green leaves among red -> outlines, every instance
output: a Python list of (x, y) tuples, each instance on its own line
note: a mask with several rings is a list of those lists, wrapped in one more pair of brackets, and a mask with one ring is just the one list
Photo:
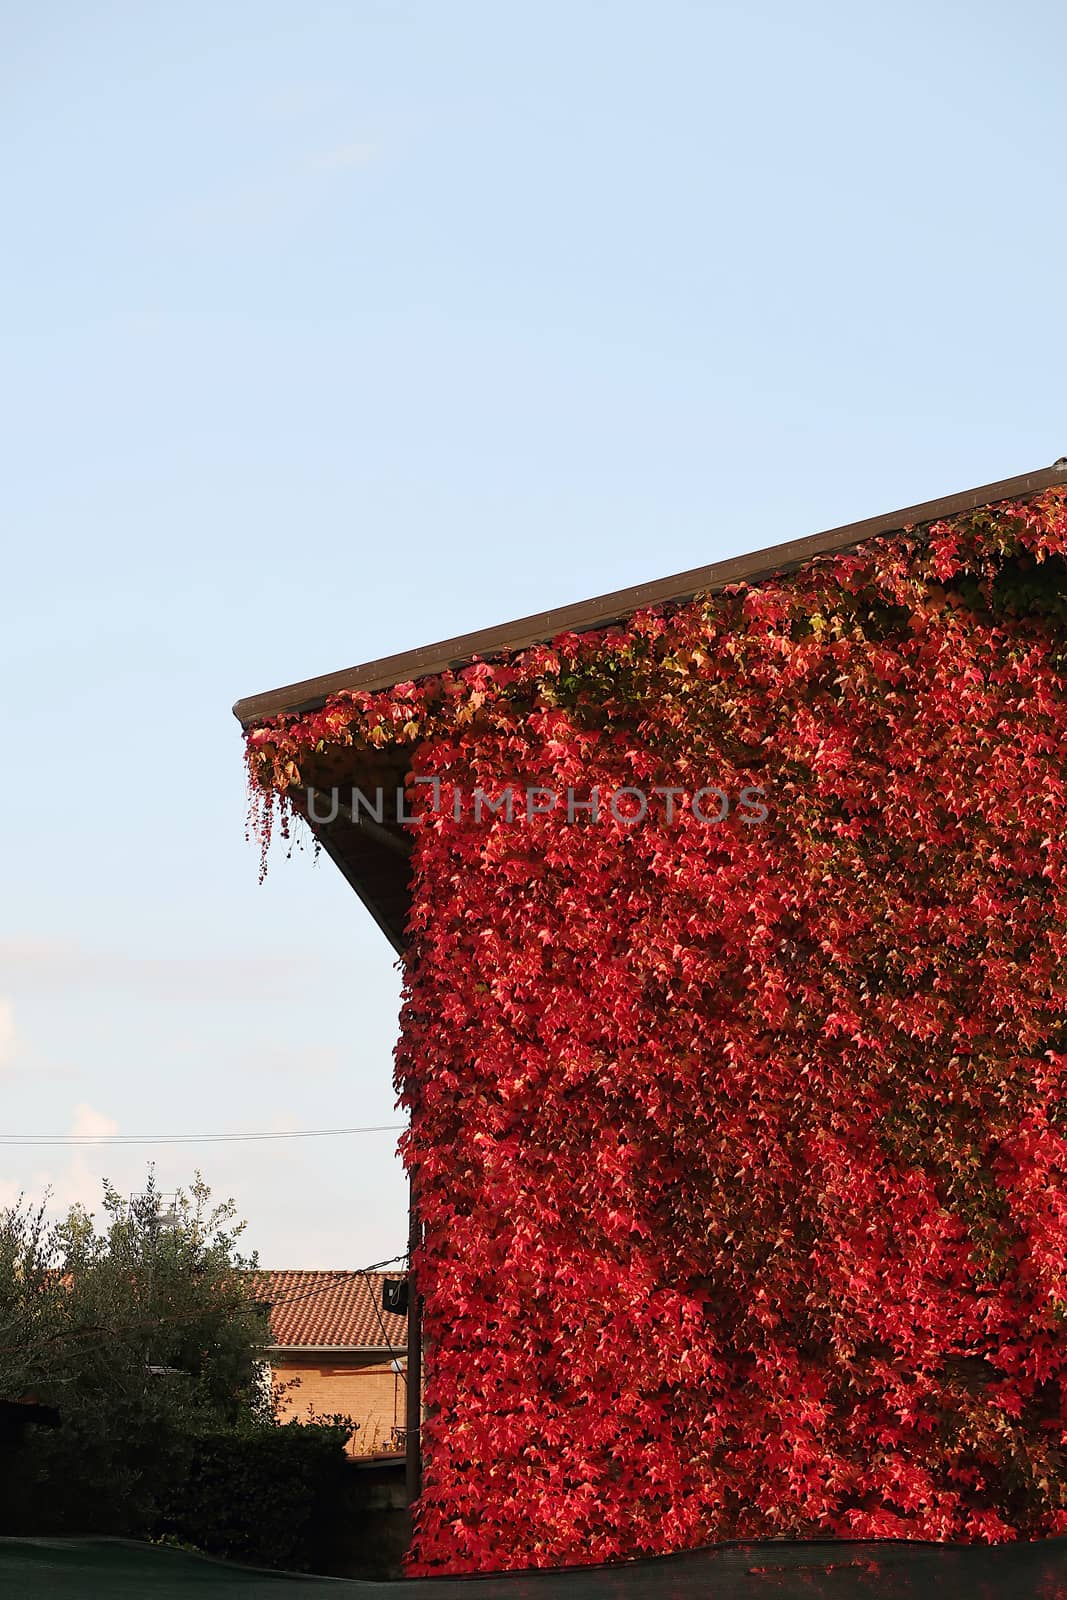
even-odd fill
[(1067, 1533), (1067, 864), (1065, 496), (1057, 491), (870, 544), (781, 578), (380, 694), (336, 697), (322, 711), (253, 729), (247, 755), (261, 820), (323, 751), (406, 749), (413, 773), (495, 793), (508, 784), (765, 788), (770, 814), (763, 826), (702, 826), (685, 805), (670, 824), (657, 808), (637, 827), (554, 812), (456, 821), (446, 806), (415, 830), (409, 952), (396, 1084), (413, 1120), (405, 1157), (418, 1168), (428, 1363), (424, 1490), (417, 1516), (413, 1571), (439, 1573), (597, 1561), (755, 1536), (1001, 1540)]

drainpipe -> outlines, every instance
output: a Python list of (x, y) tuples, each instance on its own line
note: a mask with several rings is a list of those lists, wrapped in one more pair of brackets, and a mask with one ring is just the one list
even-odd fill
[(421, 1308), (414, 1268), (415, 1254), (421, 1242), (416, 1206), (415, 1172), (413, 1168), (409, 1185), (409, 1208), (406, 1411), (405, 1419), (406, 1437), (405, 1474), (407, 1499), (409, 1506), (418, 1498), (421, 1487), (421, 1399), (422, 1359)]

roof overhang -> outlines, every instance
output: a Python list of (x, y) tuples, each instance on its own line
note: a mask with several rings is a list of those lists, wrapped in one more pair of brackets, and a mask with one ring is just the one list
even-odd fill
[[(815, 557), (841, 553), (874, 538), (1008, 500), (1021, 499), (1067, 483), (1067, 456), (1051, 466), (653, 581), (243, 698), (232, 709), (245, 729), (267, 719), (317, 709), (331, 696), (344, 691), (373, 692), (468, 665), (474, 660), (500, 658), (567, 632), (585, 632), (608, 626), (646, 608), (682, 604), (701, 593), (715, 592), (738, 582), (754, 582), (797, 569)], [(403, 951), (409, 902), (410, 832), (398, 821), (393, 802), (379, 824), (340, 813), (333, 821), (313, 826), (316, 836), (398, 953)], [(394, 795), (406, 779), (406, 758), (394, 752), (356, 752), (349, 749), (326, 755), (315, 769), (304, 772), (305, 782), (321, 790), (353, 786)]]
[(308, 1359), (320, 1356), (376, 1357), (387, 1358), (406, 1354), (406, 1345), (399, 1343), (395, 1347), (382, 1344), (368, 1345), (336, 1344), (292, 1345), (273, 1344), (265, 1347), (265, 1353), (270, 1356)]

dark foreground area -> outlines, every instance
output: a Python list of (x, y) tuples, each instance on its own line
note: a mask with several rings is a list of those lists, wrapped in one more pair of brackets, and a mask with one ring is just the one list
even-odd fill
[(0, 1594), (11, 1600), (176, 1600), (190, 1594), (198, 1600), (227, 1600), (238, 1595), (274, 1600), (331, 1593), (403, 1600), (545, 1600), (767, 1600), (1001, 1600), (1067, 1600), (1067, 1539), (993, 1548), (895, 1544), (766, 1544), (714, 1548), (617, 1567), (526, 1573), (491, 1577), (381, 1582), (272, 1574), (219, 1563), (177, 1550), (107, 1540), (0, 1539)]

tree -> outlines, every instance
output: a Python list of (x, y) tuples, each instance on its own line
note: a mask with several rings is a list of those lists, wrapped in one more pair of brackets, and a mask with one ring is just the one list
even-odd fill
[(73, 1208), (59, 1225), (49, 1226), (44, 1205), (34, 1208), (21, 1200), (0, 1215), (0, 1389), (13, 1396), (29, 1391), (62, 1411), (62, 1429), (32, 1440), (12, 1515), (36, 1526), (69, 1526), (72, 1519), (102, 1532), (140, 1529), (186, 1469), (195, 1436), (269, 1420), (271, 1404), (260, 1378), (268, 1315), (255, 1299), (254, 1256), (244, 1256), (237, 1245), (244, 1230), (232, 1199), (216, 1204), (200, 1175), (165, 1208), (151, 1170), (143, 1190), (128, 1199), (104, 1181), (101, 1225), (82, 1208)]
[(30, 1396), (49, 1376), (62, 1320), (58, 1229), (47, 1221), (46, 1201), (34, 1206), (23, 1196), (0, 1213), (0, 1399), (18, 1399)]
[(181, 1377), (187, 1405), (202, 1412), (205, 1423), (230, 1425), (256, 1414), (260, 1405), (259, 1367), (267, 1335), (266, 1312), (255, 1300), (252, 1273), (258, 1262), (237, 1249), (246, 1223), (237, 1220), (234, 1200), (212, 1204), (210, 1188), (197, 1173), (188, 1192), (179, 1190), (165, 1210), (151, 1172), (143, 1191), (127, 1199), (105, 1180), (103, 1201), (104, 1225), (99, 1233), (85, 1211), (73, 1210), (58, 1230), (69, 1287), (67, 1302), (72, 1342), (54, 1363), (63, 1381), (107, 1395), (150, 1387), (153, 1379)]

